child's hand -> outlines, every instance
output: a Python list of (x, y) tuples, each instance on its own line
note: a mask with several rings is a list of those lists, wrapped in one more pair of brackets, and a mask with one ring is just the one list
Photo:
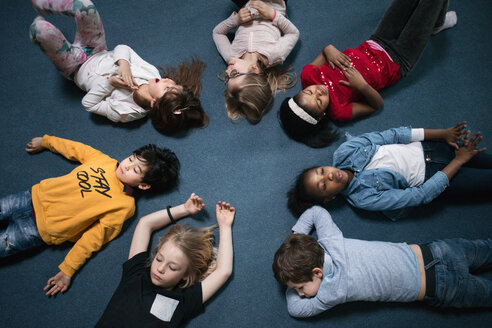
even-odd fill
[(118, 67), (118, 73), (119, 77), (125, 84), (130, 90), (134, 90), (138, 88), (137, 82), (135, 80), (131, 72), (129, 62), (123, 59), (121, 59), (117, 61)]
[(205, 205), (200, 197), (194, 193), (192, 193), (189, 198), (185, 203), (184, 206), (188, 213), (188, 215), (196, 214), (205, 208)]
[(358, 70), (353, 67), (352, 67), (342, 70), (344, 74), (348, 81), (342, 80), (338, 82), (343, 85), (360, 91), (363, 87), (364, 88), (367, 83)]
[(42, 145), (42, 137), (36, 137), (32, 139), (31, 140), (31, 141), (27, 143), (27, 147), (25, 149), (28, 153), (32, 153), (33, 154), (41, 152), (44, 148)]
[(47, 291), (45, 295), (48, 296), (55, 296), (58, 292), (62, 292), (63, 293), (68, 290), (69, 287), (71, 283), (71, 277), (60, 271), (60, 272), (55, 275), (55, 276), (48, 279), (47, 284), (44, 288), (43, 290)]
[(216, 215), (219, 226), (232, 226), (232, 224), (234, 220), (235, 212), (235, 208), (230, 205), (230, 204), (225, 202), (219, 201), (216, 206)]
[(344, 70), (353, 67), (351, 60), (348, 56), (339, 51), (337, 48), (332, 45), (327, 46), (323, 48), (323, 53), (331, 68), (334, 70), (335, 66), (342, 70)]
[(444, 133), (443, 140), (452, 147), (456, 149), (457, 150), (459, 150), (459, 145), (458, 147), (457, 141), (465, 142), (465, 141), (461, 136), (465, 134), (466, 132), (466, 121), (462, 121), (455, 126), (450, 128), (446, 129)]
[(256, 0), (252, 0), (250, 3), (250, 7), (255, 9), (259, 11), (258, 12), (261, 18), (272, 21), (274, 19), (275, 15), (275, 10), (266, 4), (262, 1)]
[(468, 139), (471, 133), (470, 131), (466, 131), (466, 134), (463, 140), (463, 145), (459, 149), (455, 151), (455, 159), (462, 165), (468, 162), (471, 158), (477, 154), (486, 150), (486, 148), (476, 149), (479, 143), (483, 138), (480, 134), (480, 132), (478, 132), (473, 136), (471, 140)]
[(137, 89), (135, 88), (129, 87), (123, 79), (118, 75), (112, 75), (112, 76), (108, 78), (108, 83), (115, 88), (120, 89), (126, 89), (131, 91)]
[(241, 25), (248, 22), (252, 21), (254, 17), (252, 16), (250, 11), (246, 8), (241, 8), (235, 17), (236, 19), (237, 25)]

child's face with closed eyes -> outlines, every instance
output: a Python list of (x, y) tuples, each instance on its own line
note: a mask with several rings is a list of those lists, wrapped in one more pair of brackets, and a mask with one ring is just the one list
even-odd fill
[(324, 85), (311, 85), (300, 92), (296, 97), (298, 104), (307, 112), (317, 120), (321, 119), (325, 114), (329, 104), (329, 93), (328, 88)]
[(287, 284), (288, 286), (296, 291), (300, 297), (312, 298), (316, 295), (319, 289), (323, 279), (323, 270), (320, 268), (314, 268), (313, 273), (312, 280), (310, 281), (298, 283), (294, 283), (290, 281)]
[(151, 280), (154, 285), (171, 291), (178, 283), (187, 278), (188, 274), (189, 260), (179, 247), (171, 240), (165, 242), (157, 252), (152, 262), (150, 272)]

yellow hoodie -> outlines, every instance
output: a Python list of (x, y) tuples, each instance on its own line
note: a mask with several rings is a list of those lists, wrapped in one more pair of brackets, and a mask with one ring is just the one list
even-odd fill
[(83, 265), (93, 252), (98, 251), (102, 246), (116, 237), (120, 232), (124, 221), (133, 216), (135, 209), (135, 203), (134, 198), (124, 192), (124, 184), (116, 177), (117, 161), (99, 151), (81, 143), (46, 135), (42, 138), (42, 145), (54, 153), (58, 153), (71, 160), (82, 163), (68, 174), (64, 176), (42, 180), (39, 184), (32, 186), (32, 199), (38, 230), (45, 243), (50, 244), (60, 244), (66, 241), (76, 242), (58, 268), (70, 277)]

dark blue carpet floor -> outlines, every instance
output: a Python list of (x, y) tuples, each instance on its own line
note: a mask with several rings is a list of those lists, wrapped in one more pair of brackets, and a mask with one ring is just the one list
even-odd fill
[[(458, 15), (458, 26), (432, 38), (419, 64), (410, 76), (383, 92), (385, 106), (379, 113), (361, 121), (340, 126), (342, 138), (329, 148), (315, 150), (289, 140), (278, 125), (276, 111), (284, 95), (279, 95), (273, 108), (258, 125), (253, 126), (244, 121), (234, 125), (225, 115), (222, 82), (215, 77), (225, 66), (211, 38), (212, 28), (236, 8), (230, 1), (108, 0), (96, 2), (104, 23), (110, 50), (119, 44), (128, 44), (143, 58), (155, 65), (176, 64), (184, 57), (197, 54), (208, 64), (203, 76), (202, 102), (210, 117), (210, 127), (174, 137), (163, 137), (152, 128), (150, 121), (116, 124), (86, 112), (80, 102), (83, 92), (60, 76), (46, 57), (28, 39), (28, 27), (36, 15), (28, 0), (9, 1), (2, 0), (0, 15), (0, 66), (1, 150), (0, 190), (6, 194), (28, 189), (42, 179), (63, 175), (75, 165), (48, 152), (30, 156), (23, 149), (31, 137), (49, 134), (84, 142), (118, 159), (123, 159), (134, 149), (150, 142), (174, 149), (182, 163), (181, 182), (178, 190), (164, 195), (139, 199), (137, 213), (128, 222), (120, 236), (90, 260), (75, 278), (69, 292), (54, 298), (46, 298), (42, 290), (48, 278), (55, 274), (71, 245), (41, 249), (0, 263), (0, 327), (90, 327), (95, 324), (119, 282), (122, 263), (126, 260), (132, 234), (139, 217), (167, 206), (183, 202), (192, 191), (198, 193), (208, 205), (207, 215), (183, 220), (195, 226), (208, 226), (215, 222), (213, 204), (218, 200), (227, 200), (238, 208), (234, 228), (235, 271), (229, 282), (207, 305), (205, 313), (188, 323), (189, 327), (490, 327), (492, 312), (485, 310), (440, 310), (421, 304), (354, 303), (342, 305), (312, 320), (294, 320), (286, 311), (284, 289), (273, 278), (271, 264), (274, 253), (295, 222), (295, 218), (287, 211), (285, 194), (299, 170), (309, 166), (331, 163), (332, 153), (343, 140), (344, 131), (354, 135), (370, 131), (405, 125), (432, 128), (448, 127), (462, 120), (468, 120), (471, 129), (483, 131), (483, 144), (492, 150), (491, 102), (492, 2), (487, 0), (451, 1), (451, 7)], [(411, 213), (411, 217), (399, 222), (390, 222), (380, 214), (355, 210), (342, 201), (329, 210), (346, 237), (374, 240), (424, 242), (439, 238), (463, 237), (472, 239), (492, 237), (492, 203), (451, 203), (439, 199)], [(301, 32), (300, 40), (288, 60), (297, 73), (318, 54), (324, 45), (331, 43), (342, 49), (359, 45), (371, 34), (391, 0), (356, 0), (350, 1), (328, 0), (290, 1), (288, 13)], [(65, 18), (49, 18), (72, 39), (74, 31), (73, 21)], [(298, 85), (285, 94), (292, 95), (300, 90)]]

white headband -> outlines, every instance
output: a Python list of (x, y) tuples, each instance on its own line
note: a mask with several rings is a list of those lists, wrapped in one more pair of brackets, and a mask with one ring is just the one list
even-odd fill
[(288, 102), (288, 104), (291, 110), (300, 118), (310, 124), (315, 125), (319, 122), (314, 118), (297, 104), (292, 97)]

